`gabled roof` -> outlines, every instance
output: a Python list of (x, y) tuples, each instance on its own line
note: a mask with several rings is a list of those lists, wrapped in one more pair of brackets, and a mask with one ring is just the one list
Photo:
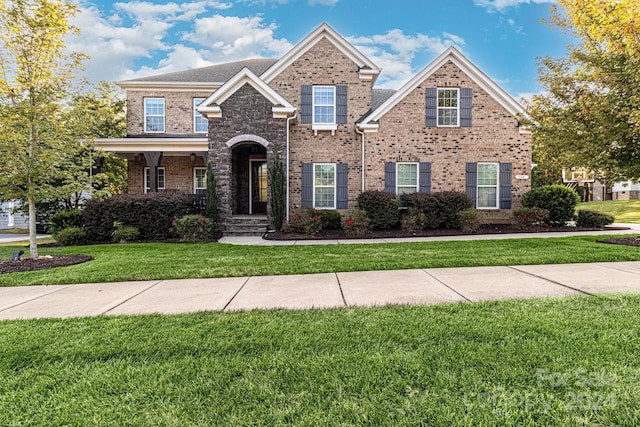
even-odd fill
[(221, 117), (222, 111), (220, 105), (244, 85), (248, 84), (255, 88), (259, 93), (271, 102), (274, 106), (272, 110), (275, 117), (284, 117), (295, 112), (295, 108), (286, 100), (252, 72), (247, 68), (243, 68), (242, 70), (225, 83), (209, 97), (201, 103), (199, 107), (197, 108), (199, 112), (208, 117)]
[(270, 68), (260, 75), (260, 78), (269, 83), (310, 49), (323, 39), (327, 39), (335, 46), (346, 56), (359, 66), (361, 78), (375, 81), (381, 70), (370, 60), (330, 26), (325, 22), (319, 26), (291, 49)]
[(167, 85), (177, 85), (196, 86), (199, 84), (216, 87), (222, 85), (234, 76), (244, 68), (251, 70), (254, 74), (259, 75), (263, 73), (279, 60), (272, 58), (255, 58), (251, 59), (224, 63), (182, 71), (162, 74), (117, 82), (120, 87), (125, 88)]
[(380, 119), (404, 98), (444, 65), (450, 61), (459, 68), (479, 86), (499, 103), (506, 110), (511, 114), (516, 115), (524, 112), (524, 108), (510, 95), (492, 80), (456, 48), (452, 46), (444, 51), (435, 59), (398, 90), (398, 91), (376, 108), (361, 121), (361, 128), (369, 127), (372, 128)]

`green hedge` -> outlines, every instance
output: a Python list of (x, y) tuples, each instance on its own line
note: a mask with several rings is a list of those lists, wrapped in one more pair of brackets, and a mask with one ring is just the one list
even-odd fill
[(387, 229), (395, 227), (399, 222), (399, 207), (398, 200), (395, 195), (381, 191), (367, 191), (360, 194), (357, 199), (359, 208), (364, 211), (369, 219), (369, 227), (372, 229)]
[(473, 208), (473, 203), (464, 192), (445, 191), (445, 192), (429, 193), (412, 193), (404, 194), (400, 197), (402, 206), (413, 212), (419, 212), (421, 215), (421, 222), (426, 229), (434, 229), (438, 228), (455, 229), (462, 227), (460, 212)]
[(532, 189), (523, 195), (522, 202), (523, 207), (530, 208), (536, 207), (542, 209), (549, 211), (548, 223), (551, 225), (565, 225), (567, 221), (573, 220), (575, 213), (575, 208), (579, 200), (579, 195), (574, 191), (562, 185), (550, 185), (546, 186), (538, 187)]

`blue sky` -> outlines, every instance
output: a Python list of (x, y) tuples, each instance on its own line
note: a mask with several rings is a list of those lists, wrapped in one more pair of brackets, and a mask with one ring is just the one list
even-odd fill
[(554, 0), (393, 0), (198, 0), (174, 2), (160, 0), (117, 2), (79, 0), (80, 12), (73, 22), (81, 31), (81, 37), (68, 39), (69, 48), (87, 53), (92, 58), (86, 62), (86, 77), (93, 82), (101, 80), (115, 81), (254, 57), (279, 57), (320, 24), (325, 21), (345, 37), (383, 69), (376, 87), (397, 88), (426, 65), (449, 45), (455, 45), (488, 75), (517, 99), (538, 92), (536, 56), (564, 56), (567, 45), (573, 42), (567, 35), (540, 22), (549, 16), (549, 8)]

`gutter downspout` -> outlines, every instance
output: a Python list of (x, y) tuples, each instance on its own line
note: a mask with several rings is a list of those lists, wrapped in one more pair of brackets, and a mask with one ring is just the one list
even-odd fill
[(290, 217), (290, 155), (290, 125), (291, 121), (297, 118), (297, 111), (295, 111), (293, 116), (287, 118), (286, 143), (286, 216), (285, 220), (288, 221)]
[(361, 192), (365, 192), (365, 134), (364, 132), (359, 130), (357, 125), (355, 129), (357, 133), (361, 135), (361, 188)]

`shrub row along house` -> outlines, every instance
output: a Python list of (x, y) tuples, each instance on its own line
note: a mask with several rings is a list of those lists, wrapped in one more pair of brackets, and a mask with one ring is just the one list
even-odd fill
[(447, 49), (397, 91), (374, 88), (381, 70), (330, 26), (323, 23), (279, 59), (252, 59), (119, 82), (127, 94), (127, 138), (97, 140), (97, 147), (116, 153), (129, 161), (129, 193), (174, 189), (203, 194), (207, 161), (214, 164), (221, 221), (227, 223), (251, 215), (264, 217), (269, 214), (270, 185), (266, 171), (278, 155), (286, 171), (287, 214), (300, 207), (341, 210), (356, 207), (356, 197), (366, 190), (383, 190), (392, 193), (454, 191), (466, 192), (483, 214), (484, 222), (509, 222), (522, 194), (530, 188), (531, 136), (516, 119), (523, 107), (452, 46)]

